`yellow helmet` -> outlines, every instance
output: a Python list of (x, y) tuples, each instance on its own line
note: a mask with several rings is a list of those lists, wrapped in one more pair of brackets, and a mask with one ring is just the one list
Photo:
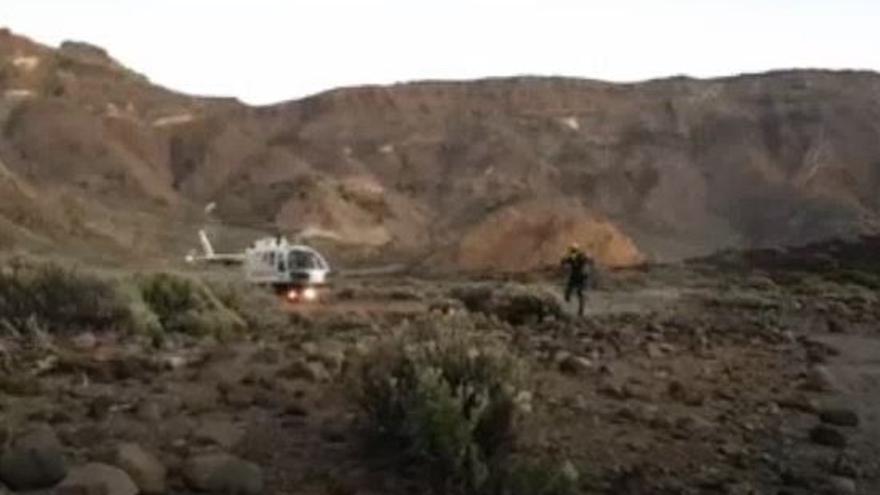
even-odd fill
[(569, 251), (579, 251), (580, 249), (580, 247), (578, 243), (574, 242), (572, 243), (571, 243), (569, 247)]

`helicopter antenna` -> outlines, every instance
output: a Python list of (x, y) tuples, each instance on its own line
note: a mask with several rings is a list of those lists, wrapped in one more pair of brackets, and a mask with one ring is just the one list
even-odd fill
[(201, 229), (199, 232), (199, 238), (203, 248), (204, 252), (207, 257), (212, 257), (216, 254), (205, 230)]

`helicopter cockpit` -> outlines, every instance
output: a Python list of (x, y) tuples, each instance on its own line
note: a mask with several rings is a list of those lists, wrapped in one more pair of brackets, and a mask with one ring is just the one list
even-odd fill
[(257, 241), (254, 245), (246, 251), (245, 262), (246, 277), (253, 282), (270, 284), (279, 287), (297, 287), (321, 285), (325, 284), (329, 270), (329, 266), (325, 259), (313, 248), (303, 245), (297, 245), (289, 244), (285, 238), (265, 238)]

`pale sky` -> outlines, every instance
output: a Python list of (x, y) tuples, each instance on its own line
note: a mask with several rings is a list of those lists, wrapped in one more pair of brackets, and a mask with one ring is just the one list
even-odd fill
[(163, 86), (194, 94), (235, 96), (249, 103), (261, 104), (296, 98), (336, 87), (430, 79), (468, 79), (492, 76), (531, 75), (562, 75), (614, 81), (632, 81), (676, 75), (709, 77), (787, 68), (880, 69), (880, 0), (871, 0), (430, 0), (0, 0), (0, 25), (52, 46), (70, 38), (103, 46), (118, 60)]

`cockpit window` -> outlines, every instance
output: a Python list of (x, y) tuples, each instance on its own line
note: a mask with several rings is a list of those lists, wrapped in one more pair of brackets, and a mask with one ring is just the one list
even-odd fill
[(316, 256), (310, 252), (296, 250), (289, 253), (289, 267), (294, 270), (315, 269), (321, 268), (320, 264)]

